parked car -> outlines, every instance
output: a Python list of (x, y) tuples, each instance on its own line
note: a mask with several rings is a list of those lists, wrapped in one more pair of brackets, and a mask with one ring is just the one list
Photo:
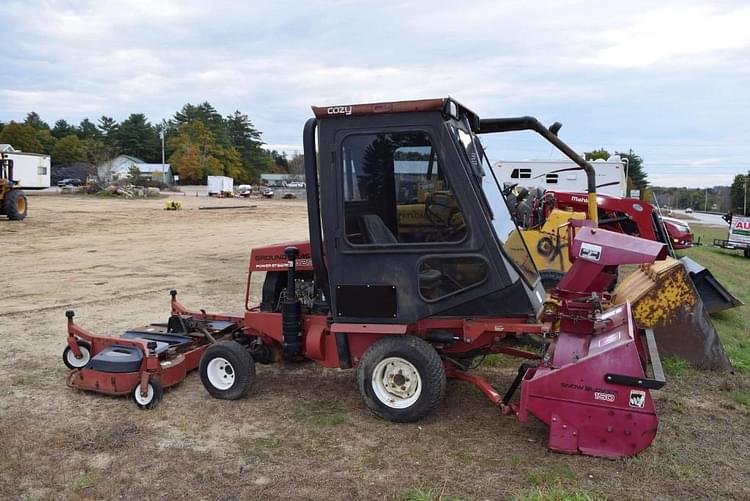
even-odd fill
[(693, 245), (693, 234), (688, 224), (684, 221), (670, 217), (662, 216), (661, 219), (665, 226), (673, 248), (678, 250), (688, 248)]
[(304, 188), (306, 187), (304, 182), (289, 182), (291, 183), (287, 183), (286, 186), (288, 188)]
[(252, 192), (252, 185), (243, 184), (238, 186), (237, 190), (240, 197), (242, 197), (246, 198), (250, 196)]
[(686, 208), (685, 211), (686, 214), (691, 214), (693, 213), (693, 209), (691, 208)]
[(67, 178), (60, 180), (57, 184), (58, 187), (71, 186), (80, 186), (83, 184), (81, 180), (77, 178)]
[(274, 194), (274, 192), (272, 189), (268, 188), (263, 188), (261, 191), (261, 195), (265, 198), (273, 198)]

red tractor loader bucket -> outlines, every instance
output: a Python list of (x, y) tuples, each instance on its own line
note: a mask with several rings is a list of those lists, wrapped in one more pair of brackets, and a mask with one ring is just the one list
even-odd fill
[(535, 368), (528, 369), (522, 383), (518, 416), (521, 421), (526, 421), (529, 411), (549, 426), (549, 448), (557, 452), (615, 458), (635, 455), (649, 446), (656, 435), (658, 422), (649, 389), (659, 389), (666, 384), (652, 331), (645, 331), (646, 347), (653, 367), (654, 379), (646, 378), (646, 360), (641, 334), (635, 329), (630, 304), (625, 304), (605, 311), (601, 319), (611, 327), (595, 335), (561, 332), (551, 346), (548, 361)]

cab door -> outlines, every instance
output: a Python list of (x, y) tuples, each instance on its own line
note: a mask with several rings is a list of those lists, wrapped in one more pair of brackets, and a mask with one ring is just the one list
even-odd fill
[[(330, 169), (321, 170), (323, 223), (333, 317), (338, 322), (408, 323), (446, 311), (486, 295), (499, 287), (493, 263), (486, 256), (498, 249), (488, 250), (485, 234), (477, 225), (487, 224), (478, 208), (472, 186), (452, 144), (447, 144), (440, 129), (426, 123), (401, 127), (360, 127), (337, 131), (330, 136), (333, 148)], [(321, 142), (328, 140), (322, 130)]]

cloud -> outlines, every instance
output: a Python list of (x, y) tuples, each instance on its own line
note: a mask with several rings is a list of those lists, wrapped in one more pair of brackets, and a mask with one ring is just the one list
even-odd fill
[(696, 56), (708, 56), (698, 61), (705, 63), (718, 56), (723, 51), (745, 48), (750, 44), (750, 32), (747, 28), (750, 23), (750, 7), (744, 7), (723, 11), (717, 11), (708, 4), (704, 6), (688, 6), (684, 8), (662, 8), (639, 14), (632, 25), (607, 30), (601, 36), (608, 41), (608, 46), (597, 53), (593, 58), (583, 59), (586, 63), (609, 65), (620, 67), (645, 67), (660, 62), (674, 60), (684, 63), (684, 57), (690, 57), (694, 63)]

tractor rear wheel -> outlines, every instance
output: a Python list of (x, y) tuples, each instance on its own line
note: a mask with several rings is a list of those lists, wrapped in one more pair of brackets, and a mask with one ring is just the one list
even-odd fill
[(369, 409), (375, 414), (386, 420), (397, 422), (414, 422), (428, 415), (444, 398), (446, 387), (446, 375), (442, 360), (432, 345), (421, 339), (413, 336), (385, 336), (370, 346), (361, 359), (358, 369), (358, 381), (359, 389)]
[(3, 213), (11, 220), (23, 220), (27, 214), (27, 199), (22, 190), (13, 189), (6, 193), (6, 194), (3, 206)]
[(202, 355), (199, 368), (201, 381), (208, 392), (215, 398), (230, 400), (235, 400), (244, 396), (254, 383), (256, 374), (254, 361), (245, 347), (235, 341), (221, 341), (210, 346)]

